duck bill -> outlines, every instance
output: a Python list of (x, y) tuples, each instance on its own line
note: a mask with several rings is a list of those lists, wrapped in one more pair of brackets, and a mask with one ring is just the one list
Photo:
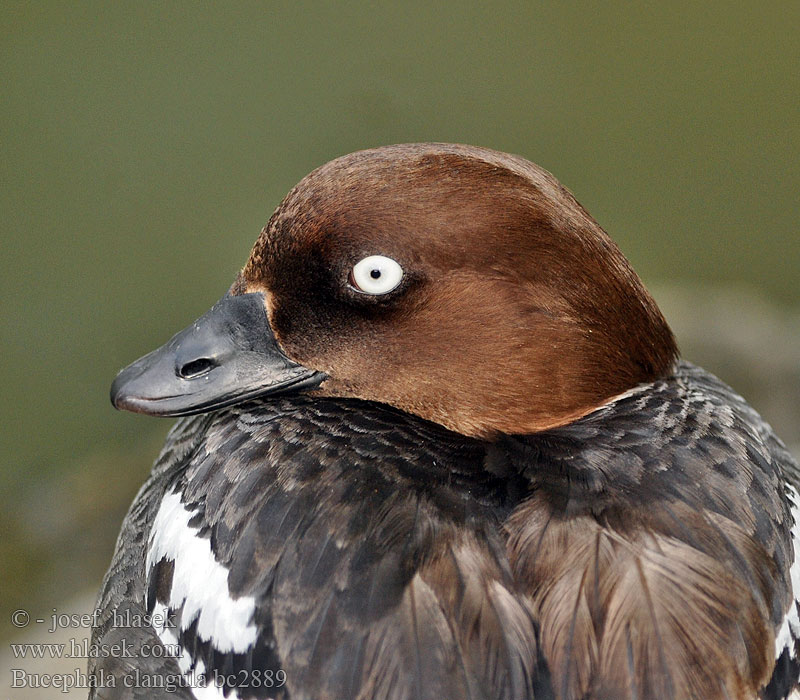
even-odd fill
[(206, 412), (261, 396), (298, 391), (316, 386), (325, 379), (325, 375), (293, 362), (282, 353), (268, 321), (263, 294), (252, 293), (235, 296), (225, 296), (208, 312), (161, 347), (131, 364), (118, 374), (111, 387), (111, 402), (118, 409), (157, 416), (182, 416)]

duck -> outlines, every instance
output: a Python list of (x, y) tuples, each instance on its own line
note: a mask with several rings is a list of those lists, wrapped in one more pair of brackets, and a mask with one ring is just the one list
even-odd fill
[(118, 373), (110, 395), (116, 409), (178, 419), (126, 518), (98, 598), (89, 667), (90, 698), (271, 698), (277, 700), (505, 700), (780, 699), (800, 697), (800, 558), (798, 554), (798, 464), (759, 414), (717, 377), (680, 358), (675, 338), (657, 305), (614, 241), (551, 173), (520, 157), (466, 144), (420, 143), (373, 148), (340, 157), (311, 172), (279, 203), (230, 289), (210, 311), (162, 346)]

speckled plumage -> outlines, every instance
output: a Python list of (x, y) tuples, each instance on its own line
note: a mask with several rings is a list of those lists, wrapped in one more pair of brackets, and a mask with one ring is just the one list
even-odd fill
[[(531, 436), (503, 436), (491, 441), (466, 437), (391, 408), (368, 402), (298, 396), (246, 403), (211, 415), (180, 420), (131, 510), (98, 603), (107, 622), (112, 608), (123, 605), (152, 611), (157, 598), (168, 599), (169, 575), (164, 561), (146, 572), (145, 554), (152, 521), (163, 494), (176, 488), (186, 506), (200, 511), (196, 522), (229, 575), (230, 597), (256, 596), (259, 640), (249, 654), (219, 654), (189, 626), (180, 639), (193, 658), (225, 673), (285, 669), (286, 686), (240, 697), (322, 698), (547, 698), (656, 697), (688, 697), (681, 688), (703, 688), (703, 669), (674, 667), (665, 661), (680, 655), (674, 645), (704, 645), (702, 629), (671, 637), (635, 616), (623, 623), (632, 650), (642, 648), (641, 637), (656, 635), (653, 649), (668, 641), (660, 656), (610, 668), (601, 654), (619, 652), (608, 639), (622, 622), (604, 616), (603, 607), (614, 595), (589, 587), (576, 599), (559, 598), (559, 562), (573, 561), (576, 551), (559, 551), (549, 536), (571, 523), (593, 523), (592, 537), (623, 549), (633, 542), (644, 558), (661, 536), (722, 565), (731, 580), (720, 582), (720, 602), (728, 601), (728, 582), (740, 587), (753, 608), (732, 610), (718, 619), (722, 654), (732, 653), (752, 636), (776, 634), (792, 596), (788, 565), (793, 558), (785, 484), (798, 482), (796, 464), (760, 417), (729, 389), (704, 371), (683, 363), (674, 376), (637, 389), (572, 424)], [(737, 667), (769, 675), (774, 656), (746, 647)], [(94, 633), (97, 643), (112, 639), (119, 631), (102, 623)], [(554, 624), (554, 606), (573, 618), (573, 625)], [(614, 567), (614, 557), (588, 553), (594, 564)], [(764, 699), (784, 697), (777, 678)], [(640, 664), (647, 667), (651, 679), (641, 686)], [(107, 669), (119, 660), (107, 658), (94, 667)], [(689, 671), (701, 678), (684, 686)]]

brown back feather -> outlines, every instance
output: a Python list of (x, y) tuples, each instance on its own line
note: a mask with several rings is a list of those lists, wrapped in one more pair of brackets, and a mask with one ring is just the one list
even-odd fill
[[(668, 512), (627, 515), (640, 526), (619, 528), (590, 515), (568, 518), (553, 513), (544, 498), (536, 496), (513, 515), (508, 524), (510, 557), (518, 580), (527, 582), (541, 628), (542, 649), (550, 664), (556, 692), (562, 700), (585, 698), (704, 698), (753, 698), (767, 675), (774, 638), (768, 609), (762, 596), (734, 576), (724, 556), (726, 537), (766, 572), (775, 567), (771, 560), (753, 547), (751, 537), (734, 523), (718, 516), (722, 526), (676, 503)], [(685, 518), (696, 537), (718, 542), (717, 558), (663, 532), (675, 527), (672, 517)]]

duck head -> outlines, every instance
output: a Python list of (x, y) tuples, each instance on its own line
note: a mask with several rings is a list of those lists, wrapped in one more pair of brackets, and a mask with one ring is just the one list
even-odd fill
[(640, 383), (652, 381), (671, 372), (677, 353), (674, 338), (657, 306), (616, 245), (578, 203), (549, 173), (521, 158), (481, 148), (442, 144), (407, 144), (357, 152), (332, 161), (309, 174), (285, 198), (262, 231), (247, 262), (227, 295), (207, 314), (162, 347), (120, 372), (111, 390), (115, 407), (155, 415), (182, 415), (207, 411), (257, 396), (297, 391), (378, 401), (431, 420), (466, 435), (487, 436), (497, 433), (530, 433), (571, 422)]

